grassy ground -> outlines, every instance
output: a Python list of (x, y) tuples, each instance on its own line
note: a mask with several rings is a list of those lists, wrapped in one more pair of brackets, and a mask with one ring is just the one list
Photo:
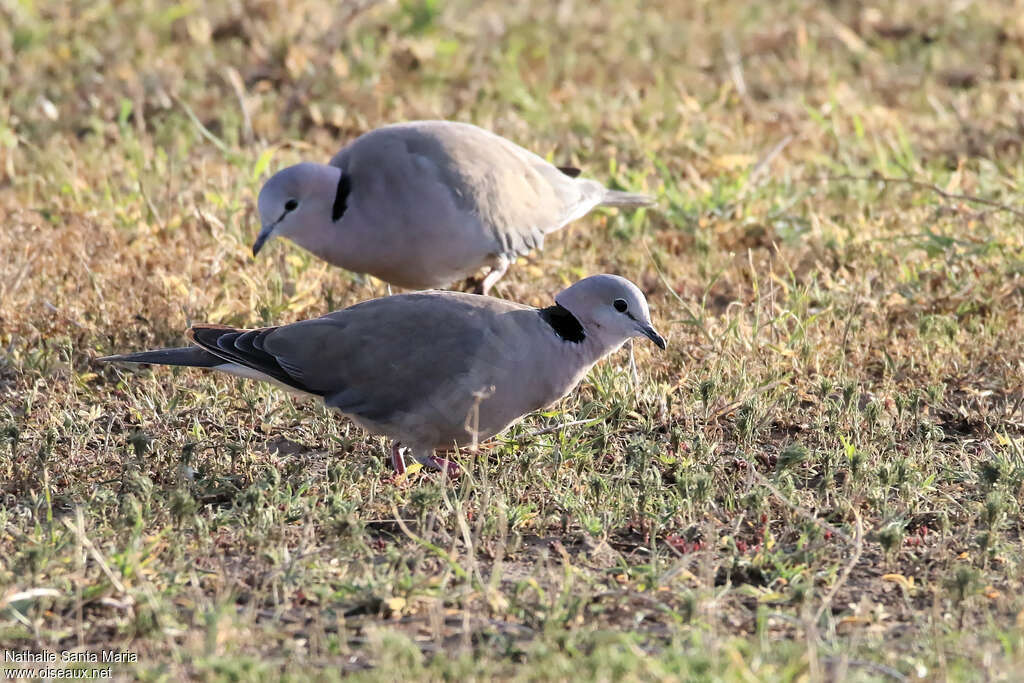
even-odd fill
[[(1024, 455), (1024, 9), (1020, 2), (756, 3), (733, 0), (626, 2), (255, 1), (217, 4), (0, 1), (0, 396), (0, 642), (5, 649), (129, 650), (139, 662), (113, 665), (116, 675), (146, 679), (413, 678), (824, 680), (1018, 680), (1024, 659), (1024, 553), (1021, 546)], [(580, 275), (612, 270), (643, 284), (670, 348), (662, 354), (637, 346), (643, 385), (634, 392), (623, 353), (600, 365), (575, 395), (465, 458), (467, 476), (454, 488), (419, 472), (396, 484), (385, 471), (385, 444), (320, 408), (264, 387), (196, 371), (122, 369), (96, 364), (99, 355), (176, 344), (192, 320), (254, 325), (305, 318), (383, 293), (382, 284), (328, 267), (281, 241), (252, 261), (256, 192), (268, 172), (301, 159), (327, 159), (342, 142), (381, 123), (416, 117), (471, 120), (615, 186), (658, 194), (660, 211), (594, 214), (557, 236), (503, 280), (500, 296), (540, 305)]]

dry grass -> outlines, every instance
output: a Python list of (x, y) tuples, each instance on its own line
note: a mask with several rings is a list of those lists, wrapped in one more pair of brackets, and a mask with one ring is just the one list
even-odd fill
[[(687, 679), (755, 680), (1015, 679), (1024, 661), (1024, 581), (1020, 503), (1024, 481), (1024, 7), (1019, 2), (905, 3), (716, 2), (591, 3), (240, 1), (218, 5), (0, 0), (0, 117), (0, 644), (17, 649), (125, 649), (139, 655), (116, 674), (154, 680), (328, 678), (355, 671), (368, 678)], [(110, 368), (93, 362), (97, 355), (178, 343), (192, 320), (252, 325), (310, 317), (384, 292), (381, 284), (327, 267), (282, 242), (252, 262), (255, 193), (268, 172), (302, 158), (326, 159), (344, 140), (381, 123), (413, 118), (468, 119), (619, 187), (658, 193), (660, 212), (596, 214), (580, 221), (503, 280), (500, 295), (538, 305), (582, 274), (612, 270), (643, 284), (670, 345), (668, 354), (637, 353), (645, 386), (634, 396), (623, 356), (605, 363), (557, 411), (536, 415), (468, 463), (466, 480), (452, 490), (421, 474), (395, 486), (384, 470), (384, 445), (323, 410), (264, 387), (199, 372)], [(587, 418), (593, 423), (531, 435), (550, 424)]]

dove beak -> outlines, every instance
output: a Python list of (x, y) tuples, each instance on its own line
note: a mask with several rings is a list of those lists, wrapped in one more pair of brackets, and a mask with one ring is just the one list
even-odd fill
[(664, 350), (667, 348), (667, 341), (649, 324), (640, 326), (639, 331), (661, 349)]
[(264, 225), (252, 246), (252, 253), (255, 258), (265, 244), (273, 235), (274, 230), (279, 222), (276, 222), (269, 225)]

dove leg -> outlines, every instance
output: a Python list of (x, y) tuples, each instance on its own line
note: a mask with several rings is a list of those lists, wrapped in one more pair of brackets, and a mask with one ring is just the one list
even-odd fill
[(511, 261), (506, 256), (499, 256), (496, 265), (492, 267), (477, 289), (477, 294), (487, 295), (489, 291), (504, 275), (507, 271)]
[(394, 441), (391, 448), (391, 464), (396, 473), (400, 475), (405, 474), (406, 468), (403, 456), (401, 452), (401, 443)]
[(431, 457), (431, 466), (435, 469), (446, 474), (447, 478), (451, 479), (455, 479), (461, 476), (461, 469), (457, 463), (443, 458)]
[(452, 461), (441, 458), (434, 457), (432, 460), (434, 467), (440, 471), (445, 472), (450, 479), (455, 479), (461, 476), (461, 470), (458, 464)]

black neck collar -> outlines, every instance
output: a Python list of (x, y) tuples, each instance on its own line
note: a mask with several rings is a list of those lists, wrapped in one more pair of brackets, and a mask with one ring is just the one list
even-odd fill
[(351, 182), (349, 177), (346, 173), (341, 172), (332, 209), (332, 221), (336, 222), (341, 218), (347, 209), (347, 198), (351, 190)]
[(573, 343), (581, 343), (585, 338), (585, 331), (577, 318), (570, 312), (556, 302), (554, 305), (538, 310), (542, 319), (551, 326), (555, 333), (565, 341)]

